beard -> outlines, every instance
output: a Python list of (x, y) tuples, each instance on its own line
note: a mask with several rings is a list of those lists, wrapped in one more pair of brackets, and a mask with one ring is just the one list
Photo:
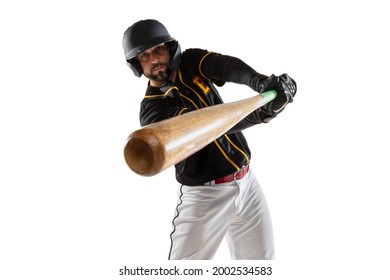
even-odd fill
[[(166, 64), (155, 64), (147, 75), (145, 74), (146, 77), (152, 80), (159, 82), (165, 82), (169, 77), (172, 71)], [(157, 72), (153, 72), (153, 70), (162, 66), (166, 66), (165, 69), (160, 70)]]

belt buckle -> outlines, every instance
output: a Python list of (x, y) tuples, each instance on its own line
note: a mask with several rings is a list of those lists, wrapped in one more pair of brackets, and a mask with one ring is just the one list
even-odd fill
[[(244, 172), (245, 168), (249, 167), (248, 166), (248, 164), (245, 165), (239, 170), (234, 173), (233, 177), (234, 181), (237, 181), (237, 174), (241, 173), (239, 172)], [(244, 176), (239, 179), (238, 180), (242, 179)]]
[(233, 177), (234, 181), (237, 181), (237, 177), (236, 179), (237, 174), (243, 169), (241, 169), (237, 171), (233, 174)]

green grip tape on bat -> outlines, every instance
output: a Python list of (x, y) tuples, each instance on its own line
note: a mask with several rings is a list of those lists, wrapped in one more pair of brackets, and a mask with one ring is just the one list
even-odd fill
[(267, 103), (275, 99), (277, 95), (277, 92), (274, 90), (271, 90), (264, 92), (260, 94), (264, 99), (264, 103)]

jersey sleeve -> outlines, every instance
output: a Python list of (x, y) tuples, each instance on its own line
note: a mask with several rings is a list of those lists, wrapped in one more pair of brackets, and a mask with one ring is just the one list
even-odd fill
[(187, 49), (187, 50), (183, 52), (182, 58), (182, 62), (180, 67), (182, 68), (184, 67), (186, 72), (187, 71), (195, 75), (200, 75), (204, 78), (216, 85), (219, 86), (223, 86), (225, 82), (225, 81), (217, 78), (219, 77), (206, 76), (202, 73), (202, 69), (203, 63), (206, 57), (213, 53), (202, 49), (193, 48), (191, 49)]
[[(207, 51), (195, 49), (191, 49), (191, 57), (197, 60), (199, 73), (205, 78), (217, 85), (222, 85), (226, 82), (231, 82), (246, 85), (258, 93), (261, 89), (261, 83), (269, 76), (266, 76), (257, 72), (243, 61), (235, 57)], [(226, 133), (229, 134), (236, 133), (245, 129), (261, 123), (266, 123), (273, 117), (265, 107), (260, 107), (247, 116)]]
[(204, 56), (200, 64), (200, 71), (203, 76), (208, 79), (223, 82), (231, 82), (246, 85), (258, 93), (261, 89), (261, 82), (265, 80), (268, 76), (259, 73), (240, 59), (235, 57), (211, 52)]

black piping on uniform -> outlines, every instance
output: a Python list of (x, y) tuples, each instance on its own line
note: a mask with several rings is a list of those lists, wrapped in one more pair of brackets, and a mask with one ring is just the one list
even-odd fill
[(179, 202), (176, 208), (177, 215), (174, 217), (172, 221), (173, 229), (172, 233), (170, 234), (171, 244), (170, 250), (169, 253), (168, 260), (172, 259), (171, 258), (171, 253), (173, 245), (173, 240), (172, 236), (174, 233), (176, 229), (175, 220), (179, 215), (179, 209), (178, 211), (179, 206), (184, 202), (182, 200), (183, 192), (182, 190), (183, 186), (182, 184), (180, 188), (180, 193)]

